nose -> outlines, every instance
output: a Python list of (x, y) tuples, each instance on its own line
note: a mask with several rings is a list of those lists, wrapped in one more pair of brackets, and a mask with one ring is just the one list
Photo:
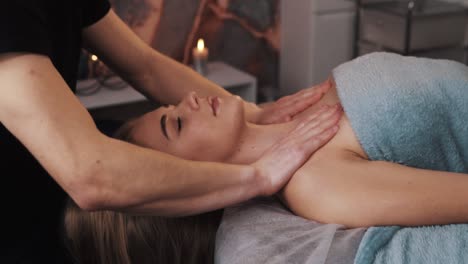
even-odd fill
[(183, 99), (183, 103), (188, 106), (193, 110), (197, 110), (199, 109), (198, 98), (195, 92), (191, 92)]

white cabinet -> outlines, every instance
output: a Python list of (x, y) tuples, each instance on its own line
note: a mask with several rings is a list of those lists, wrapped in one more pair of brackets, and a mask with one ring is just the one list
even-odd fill
[(281, 1), (281, 28), (282, 32), (281, 39), (280, 64), (280, 95), (287, 95), (325, 80), (329, 75), (334, 67), (353, 58), (353, 54), (355, 10), (354, 1), (344, 0), (292, 0), (288, 1)]

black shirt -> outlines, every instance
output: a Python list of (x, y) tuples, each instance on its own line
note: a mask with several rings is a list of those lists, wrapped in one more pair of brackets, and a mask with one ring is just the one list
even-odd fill
[[(13, 135), (0, 123), (0, 170), (1, 180), (0, 201), (2, 205), (0, 232), (0, 263), (63, 263), (60, 230), (61, 216), (66, 194)], [(109, 11), (110, 5), (107, 0), (1, 0), (0, 5), (0, 53), (11, 52), (31, 52), (49, 56), (55, 67), (72, 90), (75, 90), (81, 46), (81, 28), (91, 25), (99, 20)]]

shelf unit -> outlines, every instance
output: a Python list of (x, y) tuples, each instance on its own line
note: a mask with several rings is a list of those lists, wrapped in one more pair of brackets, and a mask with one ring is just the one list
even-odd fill
[(465, 62), (465, 54), (464, 45), (467, 16), (466, 8), (460, 4), (436, 0), (414, 1), (374, 1), (356, 0), (356, 11), (354, 51), (354, 57), (373, 51), (388, 51), (408, 55), (437, 58), (445, 58)]

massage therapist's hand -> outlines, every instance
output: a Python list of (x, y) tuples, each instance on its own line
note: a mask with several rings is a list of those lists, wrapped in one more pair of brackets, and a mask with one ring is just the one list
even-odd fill
[(302, 112), (319, 101), (328, 90), (330, 86), (329, 80), (319, 85), (304, 89), (294, 94), (283, 97), (274, 102), (266, 104), (260, 107), (254, 104), (250, 104), (246, 106), (246, 117), (250, 122), (258, 124), (267, 124), (282, 123), (290, 121), (294, 119), (296, 115)]
[(259, 174), (260, 194), (268, 196), (274, 194), (284, 187), (292, 176), (308, 159), (311, 155), (330, 140), (335, 135), (338, 130), (338, 123), (342, 115), (342, 109), (340, 105), (334, 106), (324, 106), (315, 113), (298, 121), (297, 127), (289, 133), (286, 137), (279, 141), (268, 150), (263, 155), (258, 161), (253, 164)]

